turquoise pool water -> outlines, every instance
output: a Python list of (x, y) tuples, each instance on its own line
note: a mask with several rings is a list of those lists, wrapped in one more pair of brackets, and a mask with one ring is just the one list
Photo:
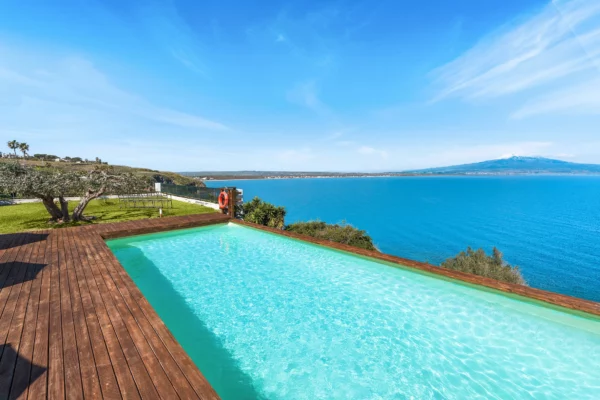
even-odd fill
[(425, 275), (233, 224), (229, 224), (113, 240), (108, 245), (175, 336), (223, 399), (297, 399), (484, 398), (530, 398), (585, 399), (600, 398), (600, 322)]

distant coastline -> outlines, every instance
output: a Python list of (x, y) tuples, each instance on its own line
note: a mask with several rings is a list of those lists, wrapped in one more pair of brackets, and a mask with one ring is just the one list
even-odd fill
[(252, 176), (242, 175), (238, 176), (232, 175), (226, 175), (222, 176), (214, 175), (209, 176), (197, 175), (186, 175), (191, 177), (198, 178), (204, 181), (234, 181), (271, 180), (294, 179), (329, 179), (352, 178), (382, 178), (403, 177), (407, 178), (416, 177), (484, 177), (507, 176), (600, 176), (600, 173), (592, 172), (571, 173), (549, 172), (516, 172), (512, 173), (506, 172), (500, 173), (459, 173), (429, 174), (425, 173), (421, 174), (409, 174), (405, 173), (399, 174), (361, 174), (317, 175), (258, 175)]
[(600, 164), (583, 164), (539, 157), (530, 157), (514, 156), (512, 157), (475, 163), (425, 169), (394, 172), (354, 172), (296, 171), (214, 171), (192, 172), (181, 172), (182, 175), (201, 179), (206, 181), (213, 180), (225, 181), (230, 180), (277, 179), (336, 178), (396, 177), (454, 176), (500, 176), (523, 175), (527, 176), (534, 175), (600, 175)]

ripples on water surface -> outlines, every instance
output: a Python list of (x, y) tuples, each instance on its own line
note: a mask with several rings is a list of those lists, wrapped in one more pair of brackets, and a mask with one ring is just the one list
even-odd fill
[[(600, 302), (600, 176), (517, 176), (512, 177), (434, 177), (258, 180), (230, 181), (224, 183), (208, 182), (212, 186), (225, 184), (244, 188), (246, 200), (256, 196), (279, 205), (284, 205), (288, 212), (286, 222), (315, 219), (336, 223), (344, 220), (368, 232), (382, 251), (403, 257), (438, 264), (469, 246), (476, 248), (483, 247), (489, 252), (496, 245), (510, 263), (520, 265), (525, 278), (531, 286)], [(390, 211), (385, 200), (390, 198), (393, 207)]]
[(266, 398), (283, 399), (500, 398), (600, 399), (600, 321), (589, 320), (341, 253), (236, 225), (221, 226), (110, 241), (111, 248), (154, 307), (221, 396), (226, 399)]

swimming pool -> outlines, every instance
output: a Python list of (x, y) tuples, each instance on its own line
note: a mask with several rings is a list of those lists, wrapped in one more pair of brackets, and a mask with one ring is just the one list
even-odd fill
[(226, 224), (107, 241), (110, 248), (177, 339), (223, 399), (262, 398), (283, 399), (472, 398), (600, 398), (600, 321), (567, 313), (336, 251), (234, 224)]

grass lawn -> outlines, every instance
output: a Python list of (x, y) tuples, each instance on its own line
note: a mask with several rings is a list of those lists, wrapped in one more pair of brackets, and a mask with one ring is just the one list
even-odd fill
[[(158, 217), (158, 209), (152, 208), (138, 208), (120, 209), (117, 200), (110, 199), (106, 200), (92, 200), (85, 209), (84, 216), (97, 216), (94, 221), (64, 224), (49, 224), (48, 221), (50, 217), (42, 203), (34, 203), (0, 206), (0, 234), (79, 225), (81, 224), (119, 222)], [(177, 216), (195, 214), (213, 213), (217, 211), (207, 207), (173, 200), (173, 209), (163, 209), (163, 216)], [(77, 201), (69, 201), (69, 207), (71, 211), (76, 207)]]

